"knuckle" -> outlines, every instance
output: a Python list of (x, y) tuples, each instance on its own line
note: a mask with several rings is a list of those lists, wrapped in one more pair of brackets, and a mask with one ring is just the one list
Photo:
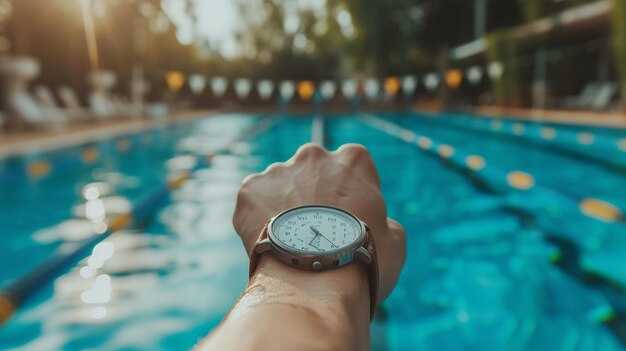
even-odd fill
[(279, 162), (275, 162), (268, 166), (263, 173), (264, 174), (272, 174), (279, 173), (283, 171), (285, 167), (283, 163)]
[(250, 186), (256, 182), (261, 176), (261, 174), (257, 173), (253, 173), (244, 178), (241, 184), (240, 192), (241, 194), (241, 190)]
[(366, 147), (360, 144), (344, 144), (336, 151), (340, 154), (343, 155), (351, 161), (356, 161), (364, 159), (371, 159), (371, 155)]
[(240, 219), (236, 211), (231, 220), (233, 227), (238, 234), (240, 231), (240, 226), (239, 228), (240, 220)]
[(296, 153), (297, 156), (305, 158), (306, 157), (319, 157), (325, 155), (327, 152), (323, 147), (315, 143), (307, 143), (300, 147)]
[(388, 224), (396, 240), (401, 243), (405, 243), (406, 241), (406, 231), (404, 227), (398, 222), (394, 220), (389, 218), (388, 220)]
[(365, 156), (369, 156), (369, 152), (367, 148), (364, 145), (355, 143), (348, 143), (341, 146), (338, 151), (350, 154)]

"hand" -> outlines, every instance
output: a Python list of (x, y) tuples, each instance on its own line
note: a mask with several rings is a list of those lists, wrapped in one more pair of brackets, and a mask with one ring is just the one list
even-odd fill
[(233, 221), (234, 227), (239, 234), (248, 253), (250, 253), (263, 227), (270, 218), (285, 210), (296, 206), (308, 204), (322, 204), (334, 206), (351, 212), (368, 224), (372, 232), (377, 249), (379, 268), (379, 301), (384, 300), (390, 293), (396, 283), (406, 256), (405, 240), (405, 231), (401, 225), (387, 217), (385, 203), (380, 190), (380, 181), (375, 165), (369, 153), (362, 145), (347, 144), (332, 153), (315, 144), (308, 144), (301, 147), (291, 159), (284, 163), (276, 163), (270, 166), (262, 173), (251, 175), (244, 180), (238, 195)]

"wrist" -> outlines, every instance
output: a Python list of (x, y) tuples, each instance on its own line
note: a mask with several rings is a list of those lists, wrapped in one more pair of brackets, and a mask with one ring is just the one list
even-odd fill
[[(358, 262), (328, 271), (314, 272), (301, 270), (285, 265), (269, 254), (263, 254), (260, 259), (257, 271), (251, 279), (247, 289), (226, 320), (240, 319), (245, 320), (256, 313), (263, 314), (265, 327), (275, 330), (281, 323), (286, 323), (285, 328), (289, 328), (293, 314), (298, 314), (297, 323), (304, 325), (313, 325), (318, 335), (310, 334), (310, 330), (298, 339), (309, 338), (323, 340), (338, 340), (346, 345), (361, 345), (360, 350), (369, 348), (369, 331), (370, 313), (368, 278), (366, 267)], [(343, 345), (335, 345), (339, 349), (349, 349)], [(285, 319), (286, 312), (291, 316)]]

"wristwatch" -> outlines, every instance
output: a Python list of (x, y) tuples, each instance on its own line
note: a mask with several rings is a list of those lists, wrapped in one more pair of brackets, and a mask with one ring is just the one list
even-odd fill
[(249, 273), (251, 278), (256, 270), (260, 255), (268, 251), (280, 261), (295, 268), (304, 270), (317, 271), (333, 269), (346, 265), (356, 260), (364, 262), (368, 268), (370, 296), (370, 317), (373, 318), (377, 302), (378, 282), (378, 268), (375, 245), (371, 232), (365, 223), (349, 212), (335, 207), (323, 205), (305, 205), (289, 209), (270, 219), (263, 229), (251, 253)]

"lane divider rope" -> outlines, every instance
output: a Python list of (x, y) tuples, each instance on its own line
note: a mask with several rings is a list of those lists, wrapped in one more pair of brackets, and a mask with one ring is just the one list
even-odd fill
[[(426, 136), (417, 134), (411, 130), (402, 127), (396, 124), (370, 114), (362, 114), (363, 123), (410, 144), (417, 145), (420, 149), (469, 172), (474, 176), (480, 177), (490, 185), (490, 179), (497, 178), (508, 178), (509, 188), (507, 189), (501, 186), (502, 181), (497, 187), (490, 189), (500, 193), (507, 193), (511, 190), (524, 194), (533, 191), (544, 195), (557, 197), (562, 200), (569, 200), (568, 207), (575, 205), (572, 199), (564, 196), (555, 191), (536, 184), (533, 176), (520, 171), (504, 172), (493, 166), (487, 167), (485, 159), (478, 155), (469, 155), (454, 150), (452, 146), (437, 142)], [(624, 226), (624, 210), (610, 203), (601, 200), (588, 198), (580, 201), (578, 206), (579, 212), (588, 217), (610, 223), (618, 222), (617, 225)], [(595, 273), (611, 286), (617, 283), (621, 277), (618, 269), (608, 269), (605, 261), (602, 265), (598, 265), (599, 269), (595, 269), (596, 263), (587, 257), (597, 259), (596, 254), (592, 252), (583, 258), (583, 264), (580, 268)], [(607, 305), (601, 318), (593, 318), (593, 320), (604, 323), (612, 320), (615, 315), (613, 307)], [(575, 237), (566, 230), (563, 234), (568, 237)], [(560, 254), (550, 260), (554, 263), (560, 258)], [(551, 236), (557, 234), (548, 228), (547, 233)], [(567, 270), (567, 272), (574, 275), (579, 274), (574, 270)], [(538, 216), (544, 211), (540, 210), (532, 215)], [(527, 201), (534, 200), (531, 196)], [(539, 223), (540, 228), (544, 226)]]
[[(187, 180), (191, 178), (195, 172), (209, 166), (212, 158), (217, 155), (227, 153), (234, 142), (242, 140), (235, 140), (207, 156), (198, 157), (196, 165), (189, 169), (170, 176), (163, 185), (146, 195), (135, 204), (129, 213), (119, 214), (108, 220), (107, 229), (100, 234), (95, 234), (90, 238), (73, 244), (71, 248), (60, 250), (52, 257), (35, 269), (22, 277), (11, 282), (0, 291), (0, 326), (4, 325), (24, 302), (46, 284), (63, 273), (76, 262), (85, 257), (94, 246), (119, 230), (126, 228), (135, 223), (140, 222), (156, 211), (161, 203), (171, 191), (181, 188)], [(266, 131), (278, 121), (278, 117), (266, 117), (259, 125), (243, 138), (247, 139), (252, 138)]]
[(411, 130), (402, 127), (394, 123), (385, 120), (371, 114), (363, 113), (363, 121), (370, 126), (410, 143), (416, 144), (421, 149), (453, 164), (480, 178), (495, 192), (504, 193), (512, 190), (523, 191), (534, 191), (559, 195), (563, 200), (567, 200), (580, 209), (580, 212), (587, 216), (608, 222), (624, 222), (626, 210), (606, 201), (589, 197), (575, 198), (552, 189), (546, 188), (536, 183), (534, 176), (520, 170), (514, 170), (506, 172), (493, 165), (488, 166), (486, 161), (481, 155), (470, 155), (457, 150), (451, 145), (438, 142), (425, 135), (418, 135)]
[(515, 121), (503, 121), (499, 119), (490, 120), (460, 115), (452, 115), (453, 118), (445, 119), (434, 116), (423, 118), (421, 120), (465, 131), (469, 129), (477, 132), (498, 134), (497, 135), (536, 142), (545, 147), (550, 146), (554, 150), (577, 155), (608, 166), (615, 170), (626, 172), (626, 138), (614, 138), (595, 134), (591, 132), (580, 132), (568, 130), (561, 130), (557, 131), (554, 127), (529, 124)]

